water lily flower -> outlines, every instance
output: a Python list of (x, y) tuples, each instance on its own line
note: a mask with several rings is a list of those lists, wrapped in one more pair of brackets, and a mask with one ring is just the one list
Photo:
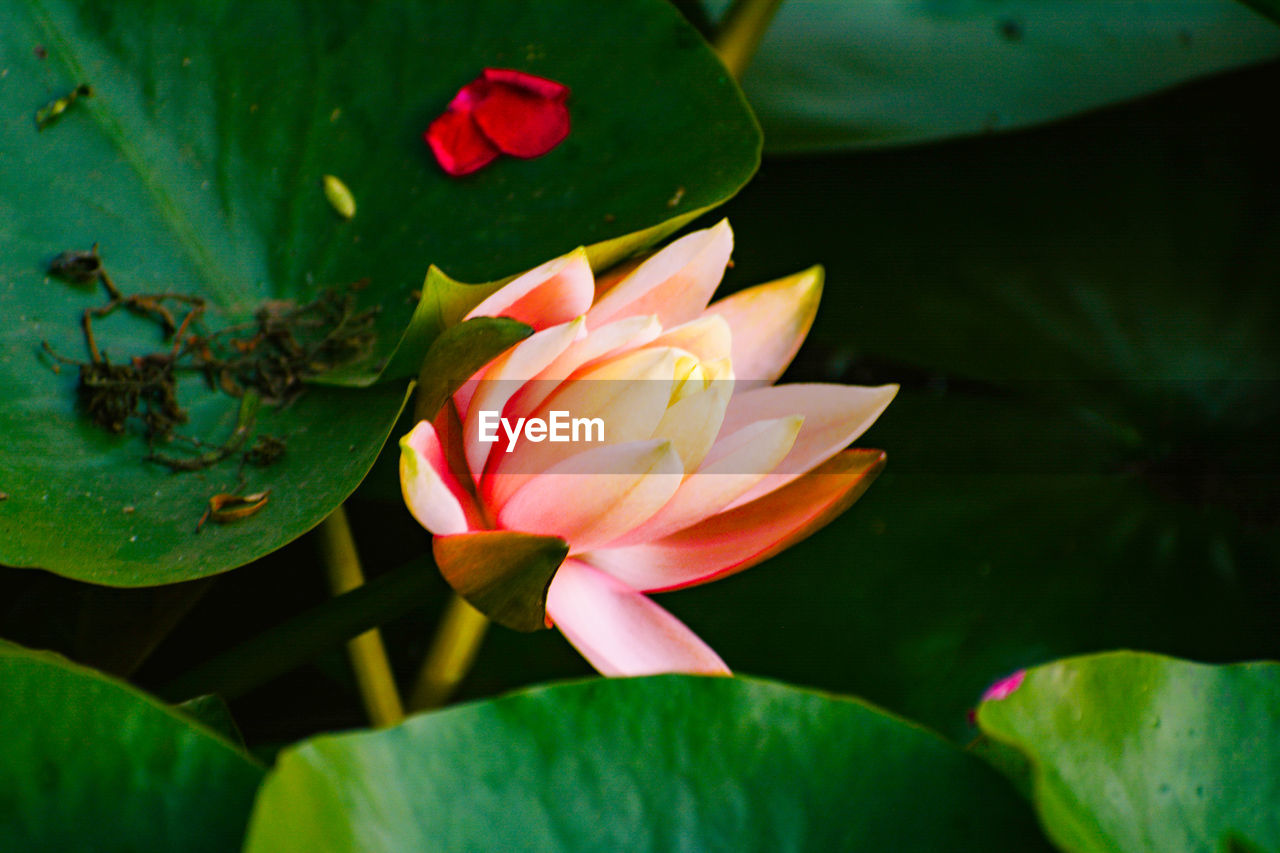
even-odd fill
[(513, 69), (486, 68), (479, 77), (459, 90), (442, 115), (435, 119), (423, 135), (441, 167), (451, 176), (463, 176), (479, 170), (502, 154), (527, 159), (546, 154), (566, 138), (571, 127), (566, 103), (570, 89), (559, 82)]
[[(884, 463), (881, 451), (846, 449), (885, 409), (898, 388), (813, 384), (774, 385), (799, 348), (814, 318), (822, 284), (820, 267), (740, 292), (708, 305), (730, 259), (733, 240), (727, 221), (677, 240), (645, 259), (595, 280), (583, 249), (557, 258), (515, 279), (477, 306), (469, 316), (507, 316), (532, 326), (534, 333), (493, 360), (431, 421), (422, 421), (401, 442), (402, 491), (411, 513), (440, 541), (496, 529), (561, 537), (569, 547), (546, 592), (546, 623), (554, 626), (604, 675), (630, 675), (677, 672), (728, 674), (728, 668), (713, 649), (647, 595), (702, 584), (751, 567), (825, 525), (861, 494)], [(599, 418), (608, 426), (604, 443), (482, 442), (480, 412), (499, 412), (512, 422), (558, 410)]]

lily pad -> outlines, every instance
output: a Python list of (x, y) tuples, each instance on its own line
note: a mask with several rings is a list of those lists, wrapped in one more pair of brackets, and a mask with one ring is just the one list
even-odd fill
[(1048, 834), (1061, 849), (1081, 853), (1160, 851), (1280, 850), (1280, 775), (1280, 663), (1257, 663), (1214, 667), (1148, 654), (1124, 652), (1059, 661), (1029, 670), (1020, 685), (1006, 698), (984, 702), (978, 712), (979, 725), (989, 737), (1024, 754), (1031, 763), (1035, 804)]
[[(698, 35), (662, 0), (628, 0), (607, 4), (562, 0), (534, 8), (520, 2), (300, 2), (276, 9), (252, 3), (56, 2), (0, 6), (0, 268), (0, 380), (8, 401), (0, 413), (0, 488), (12, 497), (0, 504), (0, 564), (39, 567), (95, 583), (130, 586), (175, 582), (235, 568), (299, 536), (340, 503), (367, 472), (403, 401), (404, 383), (363, 392), (313, 388), (287, 409), (263, 408), (255, 432), (283, 438), (287, 450), (277, 466), (238, 477), (234, 459), (203, 472), (175, 474), (143, 460), (148, 448), (138, 435), (109, 435), (88, 424), (76, 406), (76, 368), (55, 363), (41, 345), (78, 362), (90, 359), (79, 323), (84, 309), (104, 304), (95, 284), (70, 284), (45, 275), (53, 257), (97, 245), (112, 280), (123, 293), (183, 293), (206, 300), (209, 331), (247, 320), (270, 299), (309, 303), (325, 288), (361, 283), (360, 306), (378, 309), (368, 350), (319, 380), (367, 386), (403, 342), (421, 354), (439, 325), (411, 326), (416, 290), (432, 263), (467, 281), (496, 281), (584, 243), (599, 265), (636, 250), (737, 191), (756, 167), (761, 136), (741, 94)], [(420, 133), (457, 90), (485, 66), (518, 67), (568, 84), (574, 130), (563, 144), (539, 160), (506, 159), (465, 180), (450, 179), (435, 165)], [(98, 325), (98, 345), (114, 365), (171, 347), (152, 322), (120, 311)], [(217, 444), (235, 427), (235, 402), (192, 379), (177, 390), (190, 419), (184, 434)], [(240, 486), (246, 494), (272, 490), (267, 506), (247, 520), (193, 532), (208, 497)], [(333, 175), (352, 192), (357, 211), (350, 220), (336, 214), (324, 196), (322, 176)], [(83, 84), (92, 89), (39, 128), (35, 113)], [(418, 363), (408, 357), (391, 378), (414, 376)]]
[(554, 686), (418, 717), (387, 731), (317, 738), (284, 752), (261, 790), (245, 849), (251, 853), (297, 850), (374, 851), (480, 849), (565, 850), (641, 849), (958, 850), (1046, 850), (1025, 806), (994, 771), (928, 732), (855, 701), (758, 681), (664, 676)]
[[(958, 136), (980, 135), (1036, 125), (1155, 92), (1195, 78), (1280, 56), (1280, 30), (1235, 0), (1166, 0), (1157, 6), (1111, 0), (885, 0), (861, 3), (849, 0), (810, 0), (781, 6), (742, 82), (761, 118), (770, 150), (798, 151), (911, 144)], [(1275, 0), (1254, 0), (1252, 6), (1275, 15)], [(729, 5), (725, 0), (705, 4), (716, 15)]]
[(239, 848), (262, 769), (228, 741), (180, 713), (119, 682), (54, 656), (0, 643), (0, 747), (4, 756), (4, 772), (0, 774), (0, 834), (10, 850), (158, 850), (220, 851)]

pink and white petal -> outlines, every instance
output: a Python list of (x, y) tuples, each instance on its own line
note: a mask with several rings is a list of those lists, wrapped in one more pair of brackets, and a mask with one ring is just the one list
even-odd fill
[(713, 381), (702, 390), (691, 393), (669, 406), (652, 433), (654, 438), (664, 438), (672, 441), (681, 459), (684, 471), (689, 472), (696, 470), (716, 440), (734, 387), (732, 381)]
[(637, 349), (650, 343), (662, 333), (662, 328), (656, 315), (640, 315), (626, 318), (598, 327), (590, 327), (587, 336), (572, 345), (537, 377), (537, 379), (563, 380), (599, 359), (612, 355), (619, 355), (628, 350)]
[(570, 558), (559, 568), (549, 588), (547, 600), (547, 616), (589, 663), (605, 676), (637, 676), (671, 673), (730, 675), (729, 669), (713, 650), (677, 618), (642, 594), (604, 573)]
[(510, 400), (530, 378), (540, 372), (576, 340), (585, 335), (585, 321), (578, 317), (571, 321), (537, 332), (514, 346), (493, 361), (460, 389), (454, 398), (462, 421), (468, 467), (477, 481), (493, 449), (505, 447), (501, 429), (498, 443), (479, 441), (479, 413), (485, 411), (502, 413)]
[(866, 489), (885, 464), (882, 451), (861, 449), (842, 452), (819, 468), (772, 493), (743, 506), (727, 509), (683, 530), (654, 542), (621, 548), (607, 548), (580, 554), (579, 558), (611, 574), (625, 584), (647, 592), (670, 590), (707, 582), (749, 568), (812, 534), (848, 508)]
[[(671, 392), (675, 355), (671, 349), (643, 349), (604, 361), (562, 385), (532, 416), (549, 421), (553, 410), (567, 412), (570, 419), (600, 419), (603, 425), (603, 446), (650, 439), (665, 412)], [(491, 506), (500, 506), (510, 497), (518, 480), (511, 476), (541, 473), (582, 451), (581, 443), (518, 442), (511, 451), (495, 450), (489, 458), (488, 468), (480, 484), (481, 497)]]
[(736, 376), (743, 381), (769, 383), (777, 379), (791, 362), (811, 327), (816, 314), (822, 291), (824, 273), (822, 267), (816, 266), (800, 273), (744, 290), (710, 305), (703, 316), (723, 318), (732, 330), (732, 357)]
[(648, 259), (653, 256), (654, 252), (648, 252), (623, 261), (596, 276), (594, 301), (599, 301), (603, 295), (630, 276), (632, 272)]
[(685, 350), (704, 361), (715, 361), (731, 357), (732, 353), (732, 334), (729, 324), (722, 316), (708, 314), (691, 321), (666, 330), (651, 343), (655, 346), (670, 346)]
[(530, 415), (573, 373), (599, 359), (647, 344), (661, 333), (661, 327), (655, 315), (631, 317), (588, 331), (585, 337), (574, 342), (546, 368), (524, 385), (508, 406), (510, 415), (514, 417)]
[(694, 319), (706, 306), (719, 283), (732, 252), (733, 238), (727, 221), (721, 221), (717, 226), (687, 235), (648, 258), (629, 275), (598, 297), (587, 317), (594, 327), (626, 316), (657, 314), (663, 327), (671, 327)]
[(450, 470), (446, 455), (433, 425), (427, 421), (422, 421), (408, 434), (401, 439), (400, 476), (404, 501), (417, 521), (435, 535), (449, 535), (482, 528), (481, 515), (470, 495)]
[(504, 529), (559, 537), (569, 542), (573, 551), (586, 550), (617, 538), (645, 521), (666, 503), (679, 486), (682, 476), (679, 458), (669, 441), (652, 440), (597, 447), (579, 453), (547, 471), (522, 477), (523, 482), (497, 511), (497, 523)]
[(579, 248), (568, 254), (545, 263), (519, 276), (484, 300), (467, 314), (466, 318), (485, 316), (505, 316), (527, 324), (537, 331), (569, 321), (586, 313), (594, 297), (594, 280), (585, 249)]
[(731, 441), (716, 443), (716, 457), (709, 455), (697, 472), (686, 477), (671, 499), (652, 518), (608, 546), (612, 548), (654, 541), (691, 526), (722, 510), (754, 485), (789, 453), (804, 420), (797, 415), (754, 424), (738, 432)]
[(798, 414), (804, 417), (804, 424), (791, 450), (773, 472), (769, 474), (730, 506), (739, 506), (779, 488), (812, 469), (852, 443), (878, 418), (897, 393), (898, 385), (871, 387), (828, 384), (792, 384), (748, 390), (734, 395), (727, 409), (721, 435), (726, 438), (755, 421)]

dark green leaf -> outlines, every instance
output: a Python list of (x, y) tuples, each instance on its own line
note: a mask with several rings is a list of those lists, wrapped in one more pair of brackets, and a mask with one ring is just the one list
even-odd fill
[(547, 592), (555, 573), (568, 554), (569, 546), (562, 538), (510, 531), (481, 531), (434, 538), (433, 549), (438, 569), (452, 587), (475, 608), (495, 622), (518, 631), (531, 632), (544, 628)]
[(1280, 3), (1275, 0), (1241, 0), (1249, 6), (1257, 11), (1261, 14), (1265, 15), (1275, 21), (1280, 22)]
[[(898, 145), (1026, 127), (1145, 95), (1197, 77), (1272, 58), (1280, 54), (1280, 32), (1233, 0), (1165, 0), (1158, 8), (1106, 0), (932, 0), (881, 0), (865, 3), (842, 0), (811, 0), (781, 6), (742, 82), (753, 105), (759, 112), (771, 150), (814, 150), (844, 147)], [(718, 13), (728, 0), (716, 0), (708, 5)], [(1256, 0), (1259, 6), (1275, 8), (1274, 0)]]
[(986, 734), (1023, 752), (1033, 765), (1035, 804), (1049, 836), (1066, 851), (1108, 851), (1220, 851), (1233, 839), (1247, 849), (1280, 850), (1280, 774), (1280, 664), (1262, 663), (1212, 667), (1149, 654), (1122, 652), (1060, 661), (1029, 670), (1021, 686), (1004, 700), (984, 702), (977, 717)]
[[(423, 309), (434, 322), (410, 324), (417, 289), (431, 264), (473, 281), (496, 281), (583, 244), (598, 266), (636, 250), (735, 192), (757, 165), (760, 135), (740, 93), (697, 34), (661, 0), (558, 0), (537, 6), (505, 0), (375, 3), (311, 0), (274, 8), (256, 2), (56, 2), (0, 4), (0, 66), (4, 108), (0, 123), (0, 265), (0, 382), (10, 403), (0, 411), (0, 490), (0, 562), (112, 585), (149, 585), (194, 578), (233, 568), (281, 546), (324, 518), (360, 482), (393, 424), (404, 390), (387, 386), (364, 394), (314, 388), (285, 410), (264, 406), (256, 431), (285, 440), (286, 455), (270, 470), (246, 469), (245, 494), (272, 490), (271, 503), (250, 519), (193, 534), (208, 497), (238, 486), (235, 458), (197, 474), (174, 474), (141, 459), (148, 452), (141, 437), (104, 435), (77, 411), (75, 367), (56, 373), (40, 342), (67, 358), (88, 360), (80, 314), (103, 301), (100, 288), (46, 276), (53, 258), (99, 244), (104, 265), (123, 293), (180, 292), (205, 298), (210, 330), (248, 319), (265, 300), (311, 301), (324, 288), (368, 280), (359, 304), (380, 308), (368, 357), (323, 377), (330, 382), (367, 385), (405, 338), (411, 356), (397, 362), (397, 374), (408, 378), (440, 325), (434, 302)], [(464, 180), (449, 179), (436, 165), (420, 134), (456, 91), (488, 65), (521, 68), (569, 84), (574, 130), (562, 145), (536, 161), (507, 158)], [(194, 379), (179, 385), (178, 399), (191, 415), (182, 433), (216, 444), (235, 427), (235, 402)], [(115, 365), (169, 347), (153, 323), (119, 312), (99, 324), (99, 343)], [(359, 211), (350, 221), (337, 216), (322, 192), (326, 173), (349, 187)], [(93, 87), (41, 132), (35, 111), (84, 82)], [(484, 289), (449, 295), (453, 305)]]
[(183, 702), (175, 706), (177, 710), (219, 734), (227, 740), (242, 747), (244, 743), (243, 736), (236, 723), (227, 703), (222, 697), (215, 695), (202, 695)]
[(532, 329), (523, 323), (503, 317), (477, 317), (448, 328), (436, 338), (421, 363), (415, 397), (415, 419), (433, 419), (443, 405), (467, 380), (492, 359), (532, 333)]
[(125, 685), (50, 654), (0, 647), (0, 768), (0, 834), (7, 850), (140, 850), (223, 851), (239, 847), (262, 770), (228, 742), (176, 712)]
[(397, 728), (375, 733), (320, 738), (284, 752), (258, 798), (246, 850), (254, 853), (294, 850), (375, 851), (483, 849), (564, 850), (723, 850), (768, 849), (874, 851), (1007, 850), (1028, 851), (1045, 849), (1024, 806), (995, 773), (935, 736), (858, 702), (750, 680), (668, 676), (563, 685), (413, 718)]

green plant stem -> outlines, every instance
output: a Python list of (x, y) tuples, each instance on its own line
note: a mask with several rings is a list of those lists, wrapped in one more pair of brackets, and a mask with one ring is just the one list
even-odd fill
[(409, 706), (411, 711), (429, 710), (440, 707), (448, 701), (470, 669), (488, 628), (489, 620), (455, 593), (448, 604), (410, 697)]
[(720, 22), (713, 46), (732, 76), (739, 81), (755, 54), (781, 0), (735, 0)]
[(170, 701), (180, 701), (207, 694), (218, 694), (227, 699), (233, 699), (313, 659), (320, 654), (375, 627), (393, 620), (429, 603), (438, 593), (440, 582), (433, 564), (428, 559), (417, 559), (374, 579), (351, 591), (333, 598), (199, 665), (160, 688), (157, 693)]
[[(404, 710), (380, 631), (373, 628), (348, 641), (347, 648), (361, 696), (371, 723), (376, 727), (393, 726), (404, 719)], [(332, 592), (336, 597), (364, 586), (364, 576), (344, 507), (339, 505), (318, 528), (322, 555)]]

